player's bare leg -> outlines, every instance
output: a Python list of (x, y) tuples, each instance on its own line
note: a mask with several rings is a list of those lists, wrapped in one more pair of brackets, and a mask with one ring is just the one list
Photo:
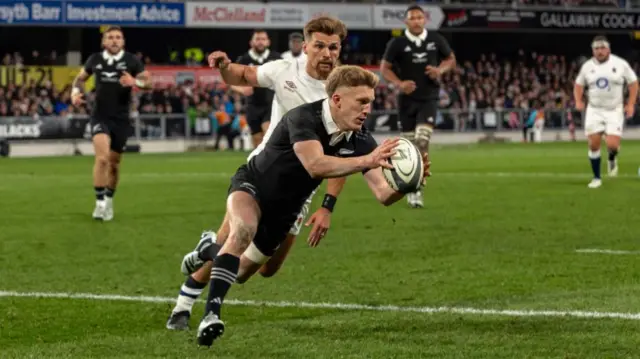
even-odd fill
[(264, 134), (266, 134), (268, 130), (270, 123), (270, 121), (266, 121), (261, 124), (262, 132)]
[(105, 213), (105, 209), (106, 205), (105, 200), (105, 190), (108, 184), (109, 159), (110, 145), (110, 137), (104, 133), (99, 133), (94, 135), (92, 140), (95, 154), (93, 170), (93, 181), (96, 198), (96, 205), (93, 214), (93, 218), (97, 220), (103, 220)]
[(229, 224), (228, 215), (225, 214), (222, 224), (216, 233), (207, 231), (203, 232), (200, 240), (194, 251), (190, 252), (184, 257), (181, 270), (187, 277), (180, 289), (178, 297), (166, 324), (166, 328), (172, 330), (185, 330), (189, 329), (189, 321), (194, 304), (208, 283), (211, 275), (212, 261), (229, 235)]
[[(415, 134), (415, 138), (414, 142), (422, 154), (428, 153), (431, 136), (433, 132), (433, 124), (417, 124)], [(422, 191), (418, 191), (407, 196), (410, 206), (414, 208), (421, 208), (424, 206), (423, 202)]]
[(240, 257), (250, 245), (256, 234), (261, 213), (258, 203), (249, 193), (238, 191), (230, 194), (227, 203), (227, 212), (229, 216), (230, 234), (213, 262), (209, 292), (205, 310), (205, 314), (198, 328), (198, 345), (211, 346), (214, 340), (224, 333), (224, 324), (220, 319), (223, 301), (231, 286), (236, 280), (240, 265)]
[(104, 221), (108, 221), (112, 220), (114, 215), (113, 204), (113, 200), (119, 179), (120, 170), (120, 166), (122, 155), (119, 153), (112, 151), (110, 151), (108, 156), (109, 164), (107, 172), (108, 176), (107, 183), (105, 190), (105, 210), (103, 218)]
[(264, 132), (259, 132), (251, 135), (252, 138), (253, 148), (257, 148), (262, 141), (264, 137)]
[(620, 146), (621, 138), (620, 136), (612, 135), (606, 135), (606, 141), (608, 152), (608, 175), (611, 177), (616, 177), (618, 174), (618, 168), (617, 157), (619, 150)]
[(589, 188), (599, 188), (602, 184), (600, 171), (601, 157), (600, 149), (601, 145), (601, 133), (597, 133), (588, 135), (588, 145), (589, 149), (588, 154), (590, 161), (592, 170), (594, 177), (588, 185)]

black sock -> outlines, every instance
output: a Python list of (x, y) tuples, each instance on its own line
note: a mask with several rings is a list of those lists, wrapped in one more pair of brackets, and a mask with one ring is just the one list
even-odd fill
[(109, 198), (113, 198), (115, 194), (116, 189), (109, 188), (107, 187), (105, 191), (105, 196)]
[(594, 178), (599, 179), (600, 179), (600, 161), (601, 163), (600, 151), (594, 152), (589, 151), (589, 156), (593, 173), (594, 174)]
[(98, 200), (103, 200), (104, 198), (105, 192), (105, 188), (103, 187), (94, 187), (96, 198)]
[(219, 317), (220, 317), (221, 306), (227, 293), (231, 286), (235, 282), (239, 269), (240, 259), (237, 257), (230, 254), (223, 254), (216, 257), (213, 262), (213, 267), (211, 271), (211, 278), (208, 298), (206, 303), (205, 316), (211, 311)]
[(610, 161), (614, 161), (618, 153), (618, 150), (616, 149), (609, 149), (608, 154), (608, 160)]
[(221, 245), (216, 244), (218, 243), (213, 243), (204, 251), (200, 251), (198, 255), (199, 258), (204, 261), (210, 261), (214, 259), (217, 255), (220, 249), (221, 249)]
[(206, 282), (202, 283), (199, 282), (194, 279), (190, 276), (188, 276), (187, 279), (184, 284), (186, 287), (194, 289), (201, 289), (205, 288), (207, 284)]

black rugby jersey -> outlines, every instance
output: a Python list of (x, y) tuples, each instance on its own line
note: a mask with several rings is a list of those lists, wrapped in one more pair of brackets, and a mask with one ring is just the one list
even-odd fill
[(254, 183), (261, 193), (261, 199), (274, 203), (276, 201), (284, 206), (298, 209), (323, 180), (319, 178), (312, 178), (296, 155), (293, 148), (295, 143), (310, 140), (316, 140), (321, 142), (325, 155), (340, 157), (353, 157), (366, 155), (370, 153), (377, 147), (377, 143), (368, 130), (364, 127), (358, 131), (341, 134), (330, 115), (328, 101), (324, 99), (297, 107), (286, 113), (274, 130), (264, 149), (250, 160), (247, 166), (251, 176), (259, 183)]
[(438, 82), (431, 79), (425, 72), (426, 65), (430, 65), (436, 67), (446, 58), (451, 55), (452, 49), (444, 37), (431, 29), (426, 32), (426, 38), (418, 44), (407, 37), (406, 30), (404, 36), (393, 38), (388, 44), (382, 59), (393, 64), (393, 70), (400, 80), (413, 80), (416, 84), (416, 90), (408, 95), (402, 95), (417, 99), (438, 99), (440, 86)]
[(130, 112), (132, 87), (124, 87), (118, 82), (123, 72), (127, 72), (134, 77), (144, 71), (144, 65), (134, 54), (123, 51), (113, 56), (111, 56), (106, 50), (100, 53), (96, 53), (90, 56), (84, 65), (84, 69), (86, 73), (94, 75), (94, 79), (96, 92), (95, 103), (92, 111), (92, 115), (97, 118), (126, 120), (128, 122)]

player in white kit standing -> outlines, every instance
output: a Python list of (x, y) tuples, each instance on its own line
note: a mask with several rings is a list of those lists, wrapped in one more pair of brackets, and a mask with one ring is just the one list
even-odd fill
[[(608, 151), (608, 174), (612, 177), (616, 176), (618, 172), (617, 156), (625, 120), (633, 116), (638, 92), (638, 84), (637, 77), (627, 61), (611, 53), (610, 44), (605, 36), (596, 36), (592, 43), (593, 57), (583, 64), (577, 77), (574, 88), (574, 97), (577, 110), (581, 111), (585, 109), (585, 104), (583, 99), (584, 87), (588, 88), (588, 103), (584, 117), (584, 123), (585, 133), (588, 138), (589, 156), (594, 177), (587, 187), (596, 189), (602, 185), (600, 170), (601, 156), (600, 152), (602, 136), (604, 133)], [(625, 82), (629, 90), (628, 102), (624, 104), (624, 91)]]
[[(304, 51), (308, 58), (304, 62), (296, 58), (271, 61), (258, 67), (252, 67), (231, 63), (226, 53), (217, 51), (209, 55), (209, 62), (212, 67), (220, 68), (223, 79), (227, 85), (271, 88), (275, 93), (272, 108), (270, 124), (262, 142), (249, 156), (248, 160), (262, 151), (271, 135), (285, 113), (296, 107), (326, 98), (325, 80), (336, 65), (340, 54), (341, 44), (347, 34), (346, 26), (340, 20), (329, 17), (318, 17), (308, 22), (304, 29), (305, 42)], [(188, 323), (193, 305), (209, 281), (211, 274), (212, 260), (229, 234), (229, 224), (226, 217), (217, 234), (205, 231), (195, 249), (183, 258), (182, 270), (188, 277), (182, 286), (175, 306), (166, 324), (167, 328), (173, 330), (183, 330), (188, 328)], [(252, 242), (241, 259), (245, 262), (249, 261), (254, 264), (250, 270), (239, 269), (237, 281), (244, 282), (258, 270), (265, 277), (271, 277), (279, 270), (300, 231), (309, 210), (315, 190), (301, 210), (297, 220), (284, 241), (275, 252), (258, 247)], [(314, 247), (326, 234), (330, 224), (330, 214), (345, 183), (345, 178), (328, 179), (327, 192), (320, 207), (306, 223), (312, 226), (308, 241)]]

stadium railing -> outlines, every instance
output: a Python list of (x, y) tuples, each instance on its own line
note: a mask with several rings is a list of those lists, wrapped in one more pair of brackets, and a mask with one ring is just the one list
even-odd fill
[[(56, 116), (35, 118), (29, 117), (0, 117), (0, 138), (4, 137), (13, 140), (64, 140), (75, 139), (80, 140), (90, 138), (90, 128), (89, 117), (76, 115), (65, 117)], [(505, 131), (520, 131), (528, 121), (531, 111), (523, 109), (490, 109), (476, 110), (454, 109), (441, 109), (437, 115), (436, 124), (438, 129), (453, 132), (465, 132), (482, 131), (486, 132)], [(206, 117), (195, 117), (184, 114), (142, 114), (132, 116), (134, 130), (131, 137), (137, 140), (151, 140), (209, 138), (215, 137), (215, 129), (212, 120)], [(572, 109), (544, 109), (545, 129), (556, 129), (582, 128), (582, 113)], [(398, 119), (396, 110), (373, 112), (365, 125), (374, 132), (386, 133), (399, 131)], [(627, 122), (627, 126), (638, 126), (640, 122), (637, 116)]]

